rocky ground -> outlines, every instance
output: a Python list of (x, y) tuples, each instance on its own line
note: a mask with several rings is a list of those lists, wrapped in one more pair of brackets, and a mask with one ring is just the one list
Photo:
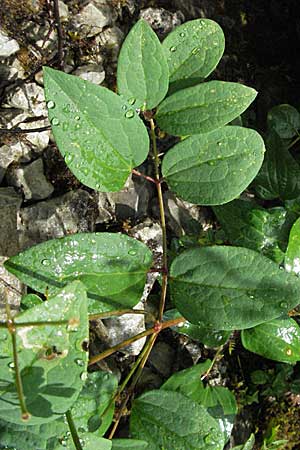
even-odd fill
[[(226, 37), (226, 51), (221, 63), (214, 74), (214, 78), (241, 82), (257, 89), (260, 93), (255, 104), (248, 114), (248, 122), (260, 130), (264, 128), (267, 109), (282, 102), (300, 105), (300, 66), (299, 62), (300, 36), (298, 1), (244, 0), (157, 0), (149, 1), (127, 0), (58, 0), (2, 0), (0, 19), (0, 262), (24, 249), (46, 240), (77, 232), (115, 230), (134, 236), (148, 244), (158, 259), (161, 255), (161, 234), (158, 222), (158, 205), (151, 184), (133, 175), (121, 192), (108, 194), (98, 193), (81, 185), (68, 170), (53, 141), (47, 115), (43, 92), (42, 65), (49, 65), (79, 76), (96, 84), (115, 89), (115, 80), (117, 57), (122, 41), (135, 21), (141, 16), (148, 21), (162, 40), (174, 27), (192, 18), (205, 17), (214, 19), (222, 26)], [(211, 356), (211, 350), (168, 331), (163, 336), (153, 352), (140, 384), (156, 388), (174, 371), (196, 362), (202, 357)], [(204, 228), (212, 225), (209, 211), (182, 201), (169, 192), (164, 192), (170, 237), (181, 237), (187, 234), (197, 234)], [(95, 347), (112, 345), (145, 329), (144, 320), (126, 316), (126, 319), (110, 319), (97, 324), (92, 331)], [(0, 266), (0, 305), (2, 309), (7, 298), (16, 311), (24, 288)], [(108, 364), (121, 375), (141, 349), (142, 342), (138, 341), (128, 349), (126, 354), (111, 359)], [(228, 365), (240, 375), (241, 370), (237, 362), (220, 362), (215, 374), (220, 383), (227, 384)], [(253, 427), (251, 413), (241, 418), (238, 441)], [(142, 303), (155, 285), (155, 278), (151, 276), (145, 289)], [(230, 379), (231, 387), (240, 382), (237, 376)], [(248, 355), (241, 350), (240, 365)], [(151, 294), (155, 302), (155, 286)]]

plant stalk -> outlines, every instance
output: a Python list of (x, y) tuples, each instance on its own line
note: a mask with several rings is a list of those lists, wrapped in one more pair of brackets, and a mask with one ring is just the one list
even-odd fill
[(77, 450), (83, 450), (77, 431), (70, 409), (66, 413), (66, 417), (71, 434), (74, 445), (76, 449)]

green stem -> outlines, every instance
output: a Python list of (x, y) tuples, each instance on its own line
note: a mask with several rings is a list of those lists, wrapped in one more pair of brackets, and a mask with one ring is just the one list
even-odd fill
[(288, 149), (292, 148), (300, 139), (300, 135), (299, 135), (289, 144)]
[(75, 424), (73, 420), (70, 410), (66, 412), (66, 417), (71, 434), (74, 445), (76, 449), (77, 450), (83, 450), (77, 431)]
[(152, 316), (153, 317), (151, 313), (144, 311), (146, 310), (132, 309), (126, 309), (122, 310), (118, 310), (103, 312), (104, 313), (93, 314), (89, 315), (89, 320), (103, 319), (115, 316), (120, 316), (128, 314), (148, 315)]
[[(67, 320), (63, 320), (61, 321), (42, 321), (22, 322), (15, 322), (14, 320), (14, 326), (17, 330), (17, 328), (32, 327), (36, 326), (37, 327), (41, 327), (46, 325), (48, 326), (52, 326), (65, 325), (69, 324), (69, 321)], [(3, 322), (0, 322), (0, 328), (7, 328), (7, 323)]]
[(223, 345), (219, 347), (212, 361), (210, 366), (206, 372), (201, 376), (201, 381), (203, 381), (209, 375), (215, 364), (223, 349), (224, 345)]

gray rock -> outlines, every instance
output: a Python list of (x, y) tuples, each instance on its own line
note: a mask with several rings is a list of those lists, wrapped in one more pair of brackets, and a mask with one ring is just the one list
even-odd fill
[(15, 192), (14, 188), (10, 187), (4, 187), (0, 189), (0, 256), (13, 256), (19, 252), (18, 216), (19, 209), (22, 202), (22, 197)]
[(40, 202), (32, 206), (21, 209), (20, 214), (20, 244), (23, 250), (37, 243), (69, 234), (92, 231), (94, 230), (95, 219), (97, 212), (97, 204), (92, 195), (83, 190), (79, 190), (69, 192), (62, 196), (45, 201)]
[[(127, 314), (119, 317), (115, 317), (103, 320), (107, 330), (106, 343), (109, 347), (111, 347), (144, 331), (145, 331), (145, 320), (143, 314)], [(146, 338), (142, 338), (126, 347), (121, 350), (124, 353), (128, 355), (138, 355), (141, 351), (145, 343)], [(143, 309), (144, 307), (143, 302), (139, 302), (133, 309)]]
[(109, 63), (112, 64), (112, 70), (114, 70), (114, 65), (117, 61), (118, 56), (120, 48), (124, 38), (124, 33), (116, 26), (114, 26), (104, 29), (100, 35), (96, 36), (95, 40), (101, 51), (102, 48), (109, 50), (110, 54), (109, 59)]
[(120, 191), (112, 193), (98, 193), (99, 216), (97, 220), (98, 223), (104, 223), (113, 219), (120, 220), (125, 220), (129, 218), (139, 219), (144, 217), (147, 215), (149, 207), (149, 203), (153, 195), (153, 188), (150, 182), (140, 177), (134, 176), (130, 176), (127, 181), (124, 188)]
[(13, 275), (6, 270), (3, 265), (7, 258), (0, 256), (0, 320), (3, 321), (7, 319), (6, 310), (6, 303), (10, 304), (10, 308), (12, 315), (16, 314), (18, 312), (22, 295), (25, 294), (25, 289), (21, 282)]
[(60, 18), (61, 22), (64, 22), (68, 20), (69, 16), (69, 9), (67, 5), (61, 0), (58, 1), (58, 2)]
[(173, 0), (173, 4), (174, 8), (178, 8), (184, 15), (186, 20), (210, 17), (216, 17), (217, 14), (218, 4), (217, 2), (213, 2), (210, 0), (185, 0), (184, 2), (181, 0)]
[(166, 378), (170, 376), (172, 372), (173, 365), (175, 356), (175, 350), (166, 343), (160, 340), (154, 347), (149, 357), (149, 361), (150, 365), (154, 367), (157, 372), (162, 376)]
[(22, 189), (24, 196), (26, 200), (40, 200), (45, 199), (53, 193), (54, 189), (52, 185), (47, 180), (44, 174), (43, 169), (43, 160), (40, 158), (30, 164), (23, 166), (19, 167), (13, 166), (8, 170), (6, 177), (8, 184)]
[(9, 38), (0, 28), (0, 58), (6, 58), (12, 55), (17, 52), (20, 48), (18, 42), (14, 39)]
[(80, 29), (80, 32), (85, 34), (88, 38), (96, 35), (100, 33), (104, 27), (112, 23), (113, 16), (112, 15), (112, 10), (108, 2), (104, 1), (94, 1), (96, 0), (90, 2), (85, 6), (82, 9), (79, 14), (76, 15), (73, 20), (73, 24), (75, 28)]
[(77, 69), (74, 71), (74, 75), (76, 75), (83, 79), (99, 85), (104, 81), (105, 77), (105, 72), (102, 66), (102, 65), (93, 64), (89, 64), (87, 65), (81, 66)]
[(21, 79), (25, 78), (25, 74), (23, 66), (21, 64), (17, 58), (16, 57), (12, 63), (3, 64), (5, 63), (0, 64), (0, 87), (5, 86), (10, 82), (13, 82), (14, 80)]
[(43, 88), (39, 86), (35, 83), (28, 83), (10, 91), (7, 96), (6, 103), (9, 107), (18, 108), (29, 113), (29, 115), (38, 116), (42, 116), (47, 117), (47, 112)]
[[(170, 191), (163, 193), (165, 210), (166, 222), (168, 227), (176, 236), (180, 237), (185, 234), (196, 234), (200, 232), (203, 227), (207, 226), (205, 219), (205, 210), (204, 208), (179, 199)], [(152, 208), (153, 215), (158, 218), (159, 216), (159, 209), (157, 201), (153, 201)]]
[(177, 26), (184, 22), (184, 18), (183, 14), (179, 11), (173, 13), (162, 8), (154, 8), (150, 7), (145, 9), (141, 10), (140, 14), (140, 18), (142, 18), (148, 22), (160, 38), (164, 38), (168, 34)]

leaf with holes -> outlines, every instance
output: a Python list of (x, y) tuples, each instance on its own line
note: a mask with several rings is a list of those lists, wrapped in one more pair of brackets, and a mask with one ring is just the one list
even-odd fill
[(148, 444), (147, 450), (160, 450), (162, 447), (165, 450), (222, 450), (224, 445), (224, 441), (217, 423), (207, 412), (204, 408), (180, 393), (169, 391), (157, 390), (148, 392), (134, 400), (130, 421), (130, 426), (131, 434), (134, 438), (147, 440)]
[[(88, 355), (82, 344), (88, 340), (88, 322), (86, 293), (83, 284), (78, 281), (75, 281), (63, 289), (53, 298), (18, 315), (15, 319), (15, 323), (49, 321), (69, 321), (69, 325), (52, 325), (17, 327), (16, 337), (17, 343), (19, 368), (22, 380), (25, 400), (28, 410), (31, 415), (30, 425), (36, 425), (54, 420), (67, 411), (75, 402), (81, 390), (87, 375), (87, 367)], [(0, 387), (0, 418), (9, 422), (22, 424), (20, 408), (15, 386), (15, 380), (12, 345), (7, 330), (0, 330), (0, 349), (1, 355), (0, 376), (1, 380)]]
[(266, 322), (255, 327), (242, 331), (242, 341), (243, 345), (247, 350), (273, 360), (291, 364), (295, 363), (300, 360), (300, 328), (296, 321), (291, 318), (284, 318), (282, 319), (276, 319)]
[(169, 80), (169, 72), (167, 63), (160, 41), (148, 23), (141, 18), (132, 28), (126, 38), (123, 44), (119, 55), (118, 62), (117, 78), (118, 92), (123, 96), (136, 108), (151, 109), (157, 106), (165, 96), (168, 90)]
[(171, 296), (178, 310), (187, 320), (197, 325), (203, 324), (211, 328), (229, 330), (249, 328), (269, 320), (276, 318), (292, 309), (299, 303), (300, 283), (296, 277), (283, 271), (271, 260), (251, 250), (239, 247), (219, 246), (189, 249), (182, 253), (173, 260), (170, 272)]
[(225, 46), (225, 41), (223, 32), (220, 26), (214, 21), (207, 19), (197, 19), (185, 23), (177, 27), (167, 36), (163, 42), (163, 47), (169, 68), (170, 84), (170, 91), (173, 92), (200, 83), (204, 79), (215, 69), (223, 54)]
[(246, 110), (256, 97), (257, 92), (253, 89), (237, 83), (226, 82), (222, 81), (210, 81), (191, 87), (176, 92), (162, 102), (158, 108), (156, 115), (156, 119), (160, 128), (170, 134), (181, 136), (208, 132), (225, 125), (237, 117)]
[(49, 118), (57, 145), (64, 158), (67, 165), (77, 178), (86, 186), (104, 192), (120, 190), (124, 185), (133, 168), (141, 164), (147, 157), (149, 145), (149, 140), (147, 130), (132, 106), (112, 91), (71, 75), (45, 67), (44, 72), (45, 95), (47, 102)]
[(228, 126), (204, 134), (192, 136), (175, 145), (166, 155), (163, 160), (162, 171), (164, 177), (172, 191), (185, 200), (194, 203), (204, 205), (216, 205), (228, 202), (238, 196), (251, 182), (258, 172), (263, 161), (264, 143), (260, 135), (253, 130), (240, 127)]
[(254, 181), (254, 187), (259, 197), (266, 200), (271, 200), (277, 198), (284, 200), (294, 199), (300, 195), (300, 168), (297, 162), (292, 156), (276, 132), (272, 131), (267, 137), (266, 142), (266, 150), (264, 162), (257, 176)]
[(297, 135), (298, 131), (300, 128), (300, 115), (296, 108), (290, 105), (286, 104), (274, 106), (268, 113), (267, 119), (268, 121), (268, 127), (275, 130), (278, 135), (283, 139), (290, 139)]
[(230, 243), (239, 246), (250, 248), (259, 252), (279, 263), (283, 260), (284, 254), (283, 250), (287, 242), (288, 228), (287, 223), (289, 218), (286, 209), (279, 207), (272, 208), (265, 210), (253, 202), (245, 200), (235, 200), (223, 206), (215, 206), (213, 209)]
[(152, 263), (152, 255), (150, 251), (143, 243), (125, 235), (109, 233), (82, 233), (48, 241), (33, 247), (11, 258), (5, 262), (5, 267), (23, 282), (37, 291), (44, 293), (48, 288), (50, 292), (55, 292), (66, 284), (75, 279), (81, 280), (86, 287), (89, 300), (89, 312), (100, 312), (132, 307), (137, 304), (142, 295), (147, 273)]

